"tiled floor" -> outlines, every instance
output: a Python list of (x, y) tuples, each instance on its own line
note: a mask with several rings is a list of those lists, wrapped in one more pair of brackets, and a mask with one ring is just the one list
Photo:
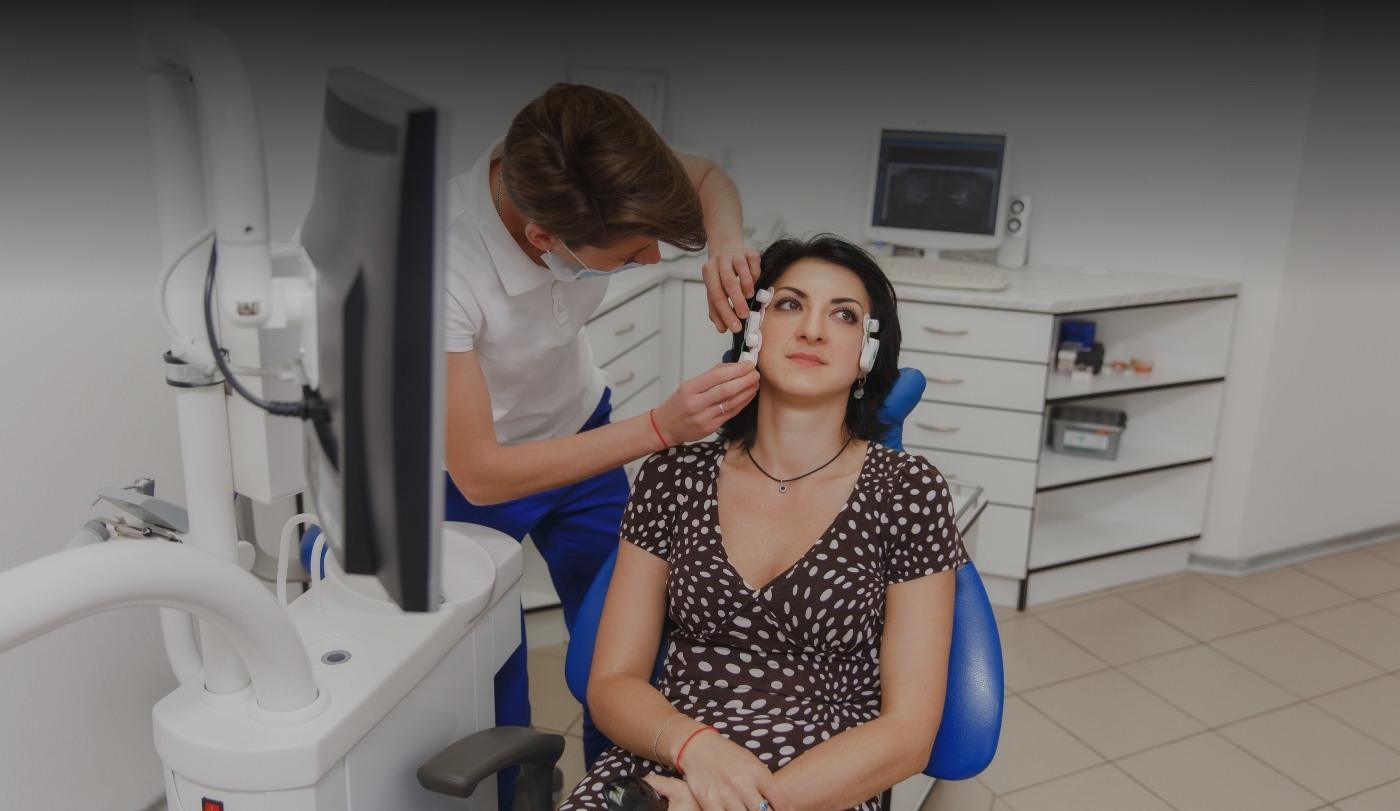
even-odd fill
[[(1400, 540), (1239, 579), (1188, 573), (1067, 600), (1020, 613), (998, 609), (1008, 694), (998, 758), (973, 780), (937, 784), (923, 811), (1094, 811), (1101, 809), (1141, 811), (1393, 811), (1400, 808)], [(566, 734), (565, 779), (569, 788), (582, 776), (581, 709), (563, 686), (562, 623), (556, 612), (531, 615), (531, 691), (537, 727)]]

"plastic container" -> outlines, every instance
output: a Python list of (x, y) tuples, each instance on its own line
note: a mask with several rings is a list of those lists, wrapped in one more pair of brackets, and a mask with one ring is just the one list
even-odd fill
[(1081, 406), (1053, 406), (1050, 413), (1048, 443), (1053, 451), (1057, 453), (1086, 456), (1108, 460), (1116, 459), (1120, 438), (1127, 422), (1127, 414), (1121, 410)]

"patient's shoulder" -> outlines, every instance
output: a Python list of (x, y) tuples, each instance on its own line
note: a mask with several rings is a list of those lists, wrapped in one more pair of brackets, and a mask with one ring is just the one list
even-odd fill
[(711, 468), (716, 457), (724, 454), (724, 443), (720, 441), (711, 441), (675, 446), (654, 454), (645, 461), (639, 471), (637, 478), (638, 484), (644, 481), (653, 484), (678, 481), (687, 477), (693, 478), (697, 475)]
[(876, 443), (872, 443), (872, 464), (877, 467), (873, 472), (875, 478), (888, 488), (897, 491), (906, 491), (910, 489), (926, 490), (931, 487), (946, 489), (946, 480), (935, 464), (923, 455), (895, 449)]

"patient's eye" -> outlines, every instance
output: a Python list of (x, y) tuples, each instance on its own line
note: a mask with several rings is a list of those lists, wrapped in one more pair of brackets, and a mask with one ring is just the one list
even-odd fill
[(855, 311), (849, 308), (839, 308), (832, 313), (835, 317), (848, 323), (858, 323), (860, 320)]
[(800, 309), (800, 303), (795, 297), (789, 296), (785, 296), (780, 298), (771, 305), (774, 308), (780, 310), (796, 310)]

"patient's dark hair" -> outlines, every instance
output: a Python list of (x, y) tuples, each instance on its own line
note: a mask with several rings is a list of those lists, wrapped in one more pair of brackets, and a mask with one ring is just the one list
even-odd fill
[[(783, 239), (774, 243), (762, 253), (761, 270), (755, 289), (771, 287), (782, 273), (798, 261), (805, 259), (819, 259), (849, 270), (861, 279), (870, 301), (870, 316), (880, 321), (878, 332), (873, 336), (880, 341), (874, 367), (867, 375), (863, 399), (848, 397), (845, 425), (849, 434), (858, 439), (877, 440), (882, 439), (890, 426), (877, 419), (877, 413), (898, 376), (898, 359), (901, 337), (894, 289), (875, 259), (859, 247), (832, 234), (819, 234), (807, 240)], [(751, 447), (756, 435), (758, 400), (756, 396), (749, 404), (719, 429), (719, 436), (726, 441), (737, 440), (743, 447)], [(735, 355), (742, 348), (742, 332), (734, 336)], [(757, 301), (750, 301), (750, 307), (757, 308)]]

